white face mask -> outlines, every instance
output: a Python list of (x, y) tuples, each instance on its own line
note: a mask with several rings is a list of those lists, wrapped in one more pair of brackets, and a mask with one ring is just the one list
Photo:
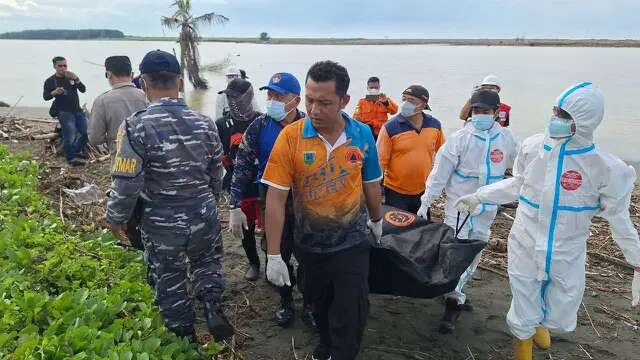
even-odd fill
[(368, 88), (367, 91), (368, 95), (376, 96), (381, 94), (379, 93), (381, 93), (379, 88)]
[(406, 101), (402, 103), (401, 110), (401, 114), (405, 117), (410, 117), (416, 114), (417, 113), (416, 109), (416, 105), (412, 103)]

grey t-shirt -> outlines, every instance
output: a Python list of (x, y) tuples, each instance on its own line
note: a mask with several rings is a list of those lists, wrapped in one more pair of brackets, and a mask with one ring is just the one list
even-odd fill
[(115, 153), (115, 144), (118, 131), (120, 125), (126, 118), (139, 111), (144, 110), (147, 106), (147, 100), (145, 94), (131, 83), (122, 83), (114, 85), (112, 89), (102, 94), (95, 99), (91, 112), (91, 117), (88, 129), (89, 142), (95, 146), (106, 143), (109, 150), (113, 156)]

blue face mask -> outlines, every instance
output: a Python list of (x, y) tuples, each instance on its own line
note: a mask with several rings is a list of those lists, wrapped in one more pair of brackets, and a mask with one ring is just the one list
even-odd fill
[(266, 103), (266, 114), (270, 117), (277, 121), (282, 121), (289, 113), (295, 109), (293, 109), (287, 113), (285, 109), (286, 104), (282, 102), (274, 100), (268, 100)]
[(416, 114), (417, 113), (415, 104), (405, 101), (401, 106), (400, 113), (405, 117), (410, 117)]
[(549, 122), (548, 128), (549, 136), (552, 138), (565, 138), (573, 136), (573, 132), (572, 128), (573, 122), (572, 120), (564, 119), (558, 117), (553, 115)]
[(474, 126), (477, 130), (484, 131), (488, 130), (494, 125), (495, 121), (494, 115), (490, 114), (473, 114), (472, 117), (471, 121)]

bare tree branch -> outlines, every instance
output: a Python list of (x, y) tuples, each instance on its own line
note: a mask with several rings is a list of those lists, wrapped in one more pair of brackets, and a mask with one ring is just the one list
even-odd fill
[(193, 23), (199, 24), (201, 23), (209, 25), (212, 25), (223, 24), (229, 21), (229, 18), (223, 15), (218, 14), (214, 12), (212, 12), (194, 18)]
[(161, 19), (161, 24), (165, 27), (169, 28), (170, 29), (174, 29), (178, 27), (182, 23), (179, 19), (175, 17), (171, 17), (163, 16)]

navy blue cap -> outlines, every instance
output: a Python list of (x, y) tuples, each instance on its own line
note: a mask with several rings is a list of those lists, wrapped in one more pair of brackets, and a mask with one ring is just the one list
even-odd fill
[(147, 53), (142, 60), (139, 66), (140, 73), (142, 74), (162, 72), (163, 71), (177, 74), (181, 74), (180, 64), (174, 55), (164, 51), (159, 50), (155, 50)]
[(296, 77), (289, 73), (281, 72), (273, 75), (270, 80), (268, 85), (260, 88), (259, 90), (266, 90), (264, 89), (272, 90), (284, 95), (290, 93), (300, 96), (301, 88), (300, 84)]
[(487, 90), (481, 90), (476, 91), (472, 94), (470, 102), (472, 108), (474, 107), (492, 109), (498, 109), (500, 102), (500, 98), (498, 93), (493, 91)]

